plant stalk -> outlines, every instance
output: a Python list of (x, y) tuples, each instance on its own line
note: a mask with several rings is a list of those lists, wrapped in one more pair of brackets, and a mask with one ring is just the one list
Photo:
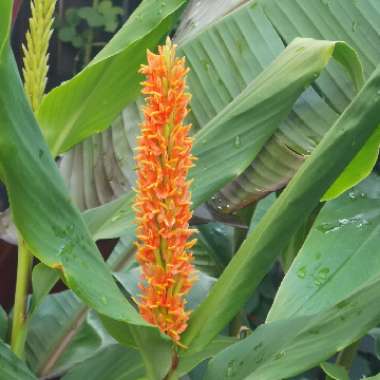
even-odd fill
[(33, 257), (28, 250), (23, 239), (19, 239), (17, 274), (15, 300), (13, 312), (13, 319), (11, 337), (11, 347), (13, 352), (19, 357), (23, 359), (25, 350), (25, 344), (27, 333), (27, 299), (31, 275)]
[[(84, 67), (88, 65), (92, 58), (93, 47), (95, 35), (94, 31), (92, 27), (90, 27), (88, 36), (87, 40), (85, 44), (84, 51), (83, 65)], [(92, 8), (96, 10), (97, 9), (99, 4), (99, 0), (93, 0), (92, 4)]]

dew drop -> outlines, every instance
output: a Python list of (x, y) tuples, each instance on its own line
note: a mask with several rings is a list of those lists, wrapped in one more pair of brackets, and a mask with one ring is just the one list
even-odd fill
[(324, 233), (328, 233), (336, 231), (340, 229), (340, 225), (337, 223), (329, 223), (325, 222), (317, 226), (316, 229)]
[(238, 148), (241, 146), (241, 141), (240, 136), (236, 136), (235, 138), (234, 145), (237, 149)]
[(236, 360), (231, 360), (228, 364), (227, 369), (227, 371), (226, 376), (230, 378), (235, 376), (237, 372), (237, 364)]
[(262, 342), (258, 343), (256, 346), (254, 346), (253, 350), (256, 351), (262, 347), (263, 345), (263, 343)]
[(307, 269), (306, 266), (303, 266), (298, 269), (297, 274), (298, 278), (303, 279), (305, 278), (307, 273)]
[(111, 222), (115, 222), (121, 219), (121, 215), (119, 214), (115, 215), (115, 216), (111, 218)]
[(284, 357), (286, 354), (284, 351), (282, 351), (280, 352), (275, 355), (274, 360), (278, 360)]
[(348, 300), (344, 300), (340, 302), (336, 305), (338, 309), (342, 309), (350, 305), (350, 302)]
[(322, 267), (324, 268), (319, 269), (315, 275), (314, 276), (314, 283), (316, 286), (320, 286), (324, 284), (322, 283), (325, 283), (328, 277), (330, 270), (330, 269), (326, 267)]

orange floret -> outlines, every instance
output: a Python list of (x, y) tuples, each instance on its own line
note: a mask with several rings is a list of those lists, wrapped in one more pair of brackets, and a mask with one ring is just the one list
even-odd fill
[(146, 98), (146, 104), (144, 110), (144, 121), (141, 126), (141, 134), (139, 138), (136, 158), (137, 166), (137, 194), (134, 206), (138, 225), (137, 230), (138, 244), (137, 259), (142, 268), (141, 297), (139, 303), (140, 312), (144, 319), (156, 326), (178, 343), (182, 332), (186, 329), (190, 312), (185, 311), (185, 296), (191, 288), (194, 274), (190, 249), (196, 240), (189, 240), (193, 232), (189, 227), (189, 222), (192, 215), (190, 208), (191, 203), (190, 182), (186, 178), (194, 160), (191, 154), (192, 142), (189, 132), (191, 125), (184, 125), (184, 119), (188, 112), (189, 95), (186, 91), (186, 84), (185, 80), (188, 70), (185, 66), (185, 58), (176, 58), (175, 46), (168, 37), (166, 45), (160, 46), (158, 55), (148, 51), (147, 56), (148, 64), (141, 67), (140, 72), (146, 76), (142, 91)]

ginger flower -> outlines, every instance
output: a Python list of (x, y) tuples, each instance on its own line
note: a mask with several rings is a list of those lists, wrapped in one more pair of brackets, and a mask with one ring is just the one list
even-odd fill
[(143, 318), (171, 337), (174, 342), (179, 343), (181, 333), (186, 329), (190, 312), (185, 311), (185, 296), (191, 288), (194, 274), (190, 249), (196, 240), (189, 240), (193, 232), (189, 227), (189, 222), (192, 215), (190, 210), (191, 198), (189, 190), (190, 184), (186, 177), (194, 159), (191, 154), (192, 142), (189, 132), (191, 125), (185, 125), (184, 122), (190, 97), (186, 92), (185, 78), (188, 71), (184, 58), (175, 58), (175, 47), (168, 37), (165, 45), (159, 47), (159, 54), (147, 53), (148, 64), (139, 70), (146, 76), (142, 91), (146, 98), (141, 134), (139, 138), (136, 158), (137, 166), (137, 193), (134, 207), (136, 212), (137, 224), (137, 259), (142, 268), (141, 297), (139, 301), (139, 309)]

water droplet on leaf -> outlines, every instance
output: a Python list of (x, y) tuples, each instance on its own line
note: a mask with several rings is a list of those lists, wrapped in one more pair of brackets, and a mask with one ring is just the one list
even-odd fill
[(307, 273), (307, 269), (306, 266), (303, 266), (298, 269), (297, 274), (298, 278), (303, 279), (304, 279)]
[(324, 283), (325, 283), (328, 277), (330, 270), (329, 268), (325, 267), (320, 269), (319, 269), (315, 275), (314, 276), (314, 283), (316, 286), (320, 286)]

